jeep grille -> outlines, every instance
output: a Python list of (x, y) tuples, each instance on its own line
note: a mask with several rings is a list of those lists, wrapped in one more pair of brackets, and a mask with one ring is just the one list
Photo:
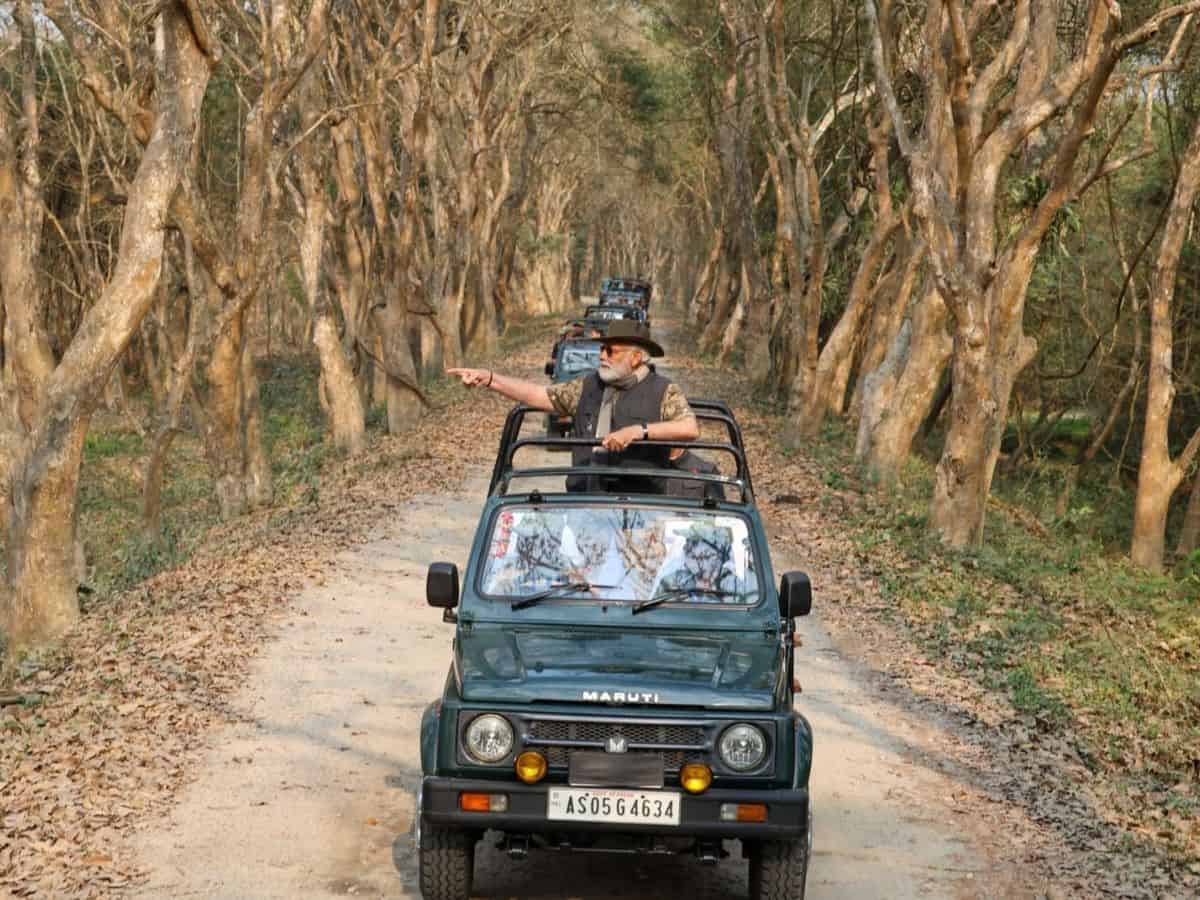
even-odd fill
[(572, 750), (604, 750), (609, 737), (620, 735), (626, 739), (629, 753), (647, 752), (662, 753), (665, 771), (676, 771), (686, 763), (705, 761), (711, 748), (705, 727), (699, 724), (628, 722), (617, 720), (579, 720), (531, 719), (526, 721), (525, 745), (545, 750), (549, 766), (556, 768), (567, 768)]

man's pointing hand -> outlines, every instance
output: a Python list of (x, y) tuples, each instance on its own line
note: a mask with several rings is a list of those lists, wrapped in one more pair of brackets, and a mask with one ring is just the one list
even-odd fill
[(487, 386), (492, 381), (493, 375), (491, 370), (483, 369), (461, 368), (447, 368), (446, 374), (459, 377), (463, 385), (468, 387)]

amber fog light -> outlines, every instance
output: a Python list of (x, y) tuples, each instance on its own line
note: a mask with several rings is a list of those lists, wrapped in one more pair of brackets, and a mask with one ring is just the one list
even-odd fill
[(680, 781), (684, 789), (693, 794), (698, 794), (708, 789), (712, 781), (712, 771), (706, 764), (693, 763), (683, 766), (680, 773)]
[(518, 756), (515, 765), (516, 773), (519, 779), (529, 785), (539, 781), (545, 776), (547, 769), (547, 760), (541, 753), (533, 751), (525, 751)]

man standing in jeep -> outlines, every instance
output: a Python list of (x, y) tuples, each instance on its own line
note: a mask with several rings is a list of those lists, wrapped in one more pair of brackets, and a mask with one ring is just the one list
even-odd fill
[[(574, 417), (573, 437), (602, 439), (603, 456), (600, 447), (573, 447), (573, 463), (645, 467), (666, 467), (668, 460), (664, 448), (637, 448), (630, 445), (645, 440), (690, 441), (699, 438), (699, 425), (681, 389), (654, 370), (647, 360), (664, 355), (661, 346), (652, 340), (644, 323), (614, 319), (603, 339), (599, 369), (585, 376), (562, 384), (544, 385), (495, 373), (491, 369), (451, 368), (447, 372), (460, 378), (469, 387), (484, 386), (535, 409)], [(604, 490), (592, 479), (569, 479), (568, 490)], [(641, 492), (661, 492), (661, 485), (622, 485)]]

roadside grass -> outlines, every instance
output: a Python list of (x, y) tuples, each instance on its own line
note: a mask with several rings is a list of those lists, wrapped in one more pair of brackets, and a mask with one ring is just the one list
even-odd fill
[(1171, 573), (1157, 575), (1133, 568), (1124, 557), (1133, 501), (1130, 488), (1108, 484), (1106, 472), (1077, 486), (1066, 514), (1057, 518), (1053, 510), (1066, 471), (1044, 461), (998, 476), (988, 508), (984, 546), (966, 551), (950, 551), (927, 533), (927, 510), (933, 487), (933, 463), (918, 456), (908, 463), (896, 485), (872, 485), (852, 458), (853, 435), (840, 423), (829, 426), (804, 454), (818, 465), (822, 482), (835, 490), (856, 492), (864, 502), (850, 505), (849, 522), (861, 565), (873, 568), (884, 593), (930, 655), (1007, 696), (1015, 711), (1036, 729), (1052, 732), (1068, 728), (1083, 739), (1079, 756), (1104, 781), (1129, 822), (1176, 853), (1200, 859), (1200, 831), (1192, 814), (1200, 805), (1200, 559), (1183, 560)]
[(202, 482), (206, 476), (198, 442), (185, 433), (176, 438), (165, 464), (163, 477), (161, 534), (154, 540), (144, 537), (141, 526), (142, 489), (146, 447), (142, 435), (132, 428), (127, 417), (104, 411), (94, 417), (85, 441), (78, 497), (79, 529), (88, 566), (87, 586), (93, 592), (80, 598), (84, 607), (97, 603), (183, 560), (197, 537), (216, 514), (215, 501)]

